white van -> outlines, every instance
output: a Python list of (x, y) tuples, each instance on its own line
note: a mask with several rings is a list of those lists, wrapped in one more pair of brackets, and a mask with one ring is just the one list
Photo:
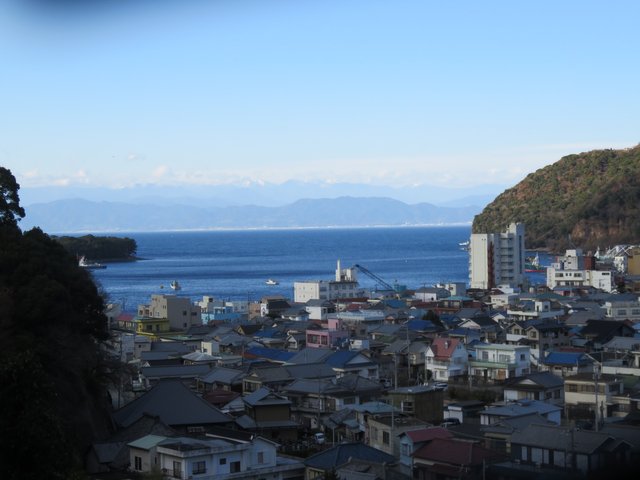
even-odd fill
[(321, 432), (313, 434), (313, 437), (316, 444), (321, 445), (325, 443), (325, 434)]

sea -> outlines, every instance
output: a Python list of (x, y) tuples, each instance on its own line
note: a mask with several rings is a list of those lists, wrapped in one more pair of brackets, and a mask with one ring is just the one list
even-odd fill
[[(330, 280), (334, 278), (337, 260), (345, 268), (359, 264), (388, 284), (398, 284), (413, 289), (445, 282), (468, 282), (468, 252), (460, 248), (460, 242), (470, 239), (470, 225), (460, 226), (342, 228), (242, 230), (224, 230), (191, 232), (115, 233), (110, 235), (134, 238), (137, 243), (137, 261), (109, 263), (106, 269), (92, 271), (95, 280), (108, 302), (122, 304), (125, 311), (134, 312), (139, 304), (149, 303), (151, 294), (174, 294), (200, 300), (206, 295), (222, 300), (257, 300), (267, 295), (281, 295), (293, 299), (293, 282), (304, 280)], [(358, 271), (358, 281), (364, 289), (383, 288), (376, 280)], [(172, 281), (178, 281), (182, 289), (176, 292), (169, 287)], [(268, 279), (276, 280), (279, 285), (266, 285)]]

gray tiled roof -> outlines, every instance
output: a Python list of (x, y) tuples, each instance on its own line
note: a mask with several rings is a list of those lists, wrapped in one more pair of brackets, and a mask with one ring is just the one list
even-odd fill
[(170, 426), (224, 424), (232, 421), (229, 417), (191, 391), (178, 380), (162, 380), (153, 388), (117, 411), (113, 415), (115, 422), (122, 427), (129, 426), (145, 414), (157, 415), (163, 423)]
[(396, 462), (396, 458), (382, 451), (361, 443), (343, 443), (311, 456), (307, 458), (304, 462), (306, 466), (323, 470), (330, 470), (345, 464), (351, 459), (355, 459), (366, 460), (374, 462), (391, 464)]
[(514, 432), (511, 438), (512, 444), (517, 444), (548, 449), (564, 451), (572, 451), (589, 454), (595, 451), (606, 443), (610, 442), (613, 438), (605, 434), (585, 430), (571, 429), (571, 428), (547, 425), (531, 424), (523, 430)]

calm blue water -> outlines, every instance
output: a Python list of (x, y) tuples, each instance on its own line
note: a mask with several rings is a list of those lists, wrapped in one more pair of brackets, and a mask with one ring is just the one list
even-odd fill
[[(134, 238), (138, 245), (138, 256), (144, 259), (136, 262), (112, 263), (104, 270), (93, 270), (93, 275), (111, 302), (125, 303), (126, 311), (133, 311), (139, 303), (148, 303), (152, 293), (175, 293), (168, 286), (173, 279), (179, 281), (183, 288), (177, 294), (197, 300), (206, 294), (221, 299), (247, 299), (256, 300), (265, 295), (278, 294), (293, 298), (293, 281), (313, 279), (333, 279), (337, 259), (341, 260), (343, 268), (359, 263), (392, 285), (395, 281), (413, 288), (445, 281), (468, 282), (468, 253), (459, 249), (458, 243), (469, 238), (470, 226), (452, 227), (427, 227), (229, 231), (116, 234)], [(359, 272), (360, 285), (375, 288), (375, 282)], [(264, 283), (269, 277), (281, 282), (276, 286), (268, 286)]]

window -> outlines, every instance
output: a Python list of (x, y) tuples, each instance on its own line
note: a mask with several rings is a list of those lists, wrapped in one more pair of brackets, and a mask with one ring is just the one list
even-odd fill
[(402, 411), (406, 413), (414, 413), (414, 403), (411, 401), (403, 401), (401, 405)]
[(225, 458), (220, 458), (219, 461), (219, 465), (225, 465), (227, 463), (227, 459)]
[(202, 474), (206, 473), (206, 462), (204, 461), (197, 461), (193, 463), (193, 468), (192, 473), (195, 474)]
[(389, 445), (390, 437), (390, 436), (389, 432), (385, 431), (383, 431), (383, 444), (388, 445)]
[(520, 354), (520, 360), (524, 361), (525, 359), (525, 354)]
[(241, 471), (241, 465), (240, 461), (235, 461), (230, 463), (230, 473), (237, 473)]
[(510, 360), (510, 356), (507, 354), (499, 354), (498, 357), (498, 361), (501, 362), (508, 363)]
[(487, 351), (483, 351), (482, 350), (481, 355), (482, 360), (488, 360), (489, 358), (488, 352)]
[(264, 451), (263, 453), (262, 451), (257, 453), (257, 460), (258, 464), (263, 464), (265, 463), (264, 458)]
[(135, 456), (134, 459), (135, 470), (140, 471), (142, 470), (142, 458), (138, 456)]

